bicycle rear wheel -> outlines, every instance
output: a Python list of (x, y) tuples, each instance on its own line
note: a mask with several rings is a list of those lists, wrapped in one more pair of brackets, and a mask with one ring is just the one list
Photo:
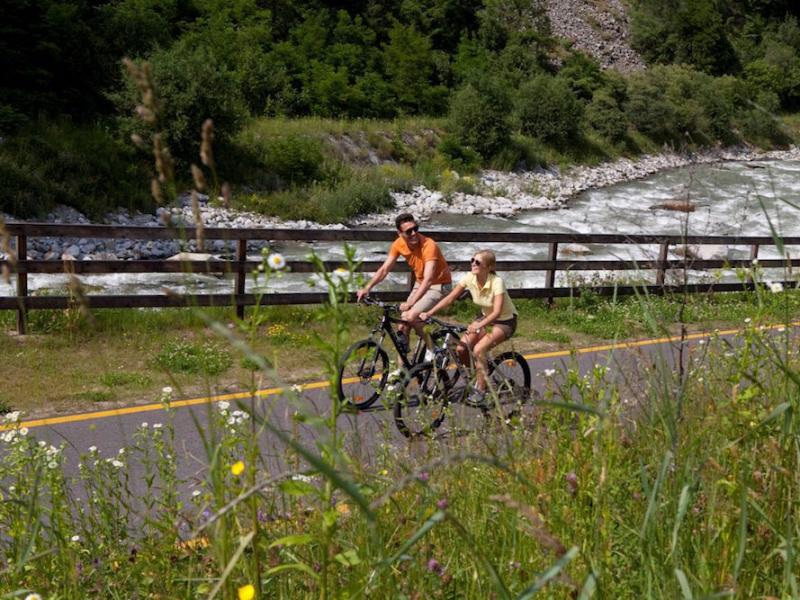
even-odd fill
[(377, 342), (371, 339), (366, 339), (353, 344), (343, 355), (339, 371), (338, 390), (339, 399), (345, 401), (352, 406), (362, 410), (367, 408), (375, 402), (386, 385), (389, 372), (389, 360), (386, 353)]
[(497, 416), (507, 421), (520, 414), (522, 406), (531, 400), (531, 377), (529, 364), (522, 355), (513, 351), (508, 351), (495, 358), (489, 365), (489, 394), (487, 394), (484, 412), (485, 416)]
[(394, 420), (399, 431), (405, 436), (410, 438), (427, 435), (440, 426), (445, 417), (445, 412), (448, 402), (448, 397), (447, 393), (450, 387), (446, 372), (430, 363), (423, 363), (415, 366), (405, 374), (398, 388), (398, 396), (394, 403)]

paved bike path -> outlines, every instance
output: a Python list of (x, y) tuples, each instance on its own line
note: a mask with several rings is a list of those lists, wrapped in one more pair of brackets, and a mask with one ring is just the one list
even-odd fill
[[(293, 417), (297, 413), (324, 415), (330, 404), (327, 382), (313, 382), (301, 386), (300, 400), (289, 400), (281, 387), (261, 390), (253, 398), (249, 392), (173, 401), (171, 409), (178, 449), (179, 475), (202, 478), (206, 463), (206, 455), (198, 429), (207, 427), (209, 411), (218, 410), (218, 402), (229, 401), (233, 410), (238, 402), (258, 414), (267, 417), (274, 426), (292, 435), (302, 443), (312, 445), (320, 432), (309, 425), (300, 423)], [(77, 458), (91, 446), (96, 446), (103, 457), (116, 456), (119, 448), (130, 445), (135, 431), (146, 421), (151, 426), (155, 423), (164, 423), (168, 417), (161, 404), (148, 404), (123, 408), (24, 421), (20, 426), (28, 428), (29, 434), (53, 444), (66, 443), (67, 471), (76, 470)], [(582, 373), (597, 364), (607, 364), (618, 371), (631, 370), (635, 373), (643, 360), (652, 364), (659, 355), (667, 365), (674, 364), (679, 338), (659, 338), (594, 346), (578, 349), (530, 354), (525, 356), (531, 366), (534, 389), (541, 391), (544, 385), (543, 372), (565, 365), (576, 365)], [(409, 442), (397, 432), (392, 419), (392, 411), (380, 408), (340, 416), (338, 426), (345, 435), (350, 450), (367, 459), (382, 444), (404, 444)], [(261, 442), (264, 458), (272, 469), (282, 469), (286, 450), (274, 434), (267, 434)], [(690, 346), (715, 335), (728, 338), (735, 337), (739, 330), (695, 333), (686, 336), (683, 344)], [(132, 488), (139, 486), (132, 480)]]

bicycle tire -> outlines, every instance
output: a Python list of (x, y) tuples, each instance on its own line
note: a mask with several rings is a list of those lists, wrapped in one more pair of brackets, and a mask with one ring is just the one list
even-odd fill
[(448, 402), (448, 392), (451, 386), (445, 371), (437, 368), (432, 363), (422, 363), (415, 366), (405, 374), (398, 387), (398, 395), (394, 403), (394, 420), (399, 431), (407, 438), (411, 438), (429, 435), (440, 426), (444, 419)]
[(351, 406), (360, 410), (370, 407), (378, 398), (385, 388), (389, 373), (389, 362), (388, 355), (378, 343), (370, 338), (357, 342), (348, 348), (340, 362), (337, 391), (340, 400), (346, 402)]
[(484, 416), (498, 416), (507, 422), (515, 417), (521, 412), (522, 406), (530, 401), (531, 393), (531, 376), (529, 364), (525, 358), (517, 352), (507, 351), (494, 358), (489, 365), (489, 374), (491, 391), (486, 400), (486, 405), (483, 409)]

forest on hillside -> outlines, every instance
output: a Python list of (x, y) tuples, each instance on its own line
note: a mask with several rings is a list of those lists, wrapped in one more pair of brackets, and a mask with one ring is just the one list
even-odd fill
[[(628, 76), (601, 70), (597, 62), (551, 34), (544, 0), (424, 0), (339, 2), (267, 0), (9, 0), (0, 21), (0, 63), (4, 76), (0, 92), (0, 182), (9, 192), (0, 209), (33, 214), (55, 200), (73, 204), (88, 195), (107, 198), (81, 207), (95, 213), (124, 196), (132, 206), (149, 202), (136, 188), (147, 166), (144, 153), (131, 147), (130, 134), (152, 135), (135, 114), (139, 91), (122, 66), (123, 57), (149, 63), (159, 108), (156, 129), (162, 131), (182, 173), (198, 153), (200, 126), (207, 117), (216, 123), (217, 141), (238, 159), (248, 151), (236, 137), (253, 119), (318, 117), (346, 119), (442, 118), (443, 134), (436, 151), (442, 162), (464, 171), (487, 163), (512, 168), (542, 161), (542, 148), (552, 148), (579, 160), (588, 143), (619, 153), (640, 151), (649, 144), (693, 147), (749, 141), (763, 146), (788, 142), (773, 115), (800, 108), (800, 5), (789, 0), (630, 0), (632, 40), (651, 68)], [(248, 175), (232, 169), (222, 174), (235, 181)], [(91, 191), (75, 180), (91, 181)]]

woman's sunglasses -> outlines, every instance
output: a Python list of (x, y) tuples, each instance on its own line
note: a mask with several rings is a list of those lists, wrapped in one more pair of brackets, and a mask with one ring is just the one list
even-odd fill
[(471, 264), (478, 266), (481, 266), (481, 262), (477, 259), (476, 258), (472, 258), (471, 260)]
[(418, 232), (419, 230), (419, 225), (415, 225), (401, 232), (404, 236), (410, 236)]

